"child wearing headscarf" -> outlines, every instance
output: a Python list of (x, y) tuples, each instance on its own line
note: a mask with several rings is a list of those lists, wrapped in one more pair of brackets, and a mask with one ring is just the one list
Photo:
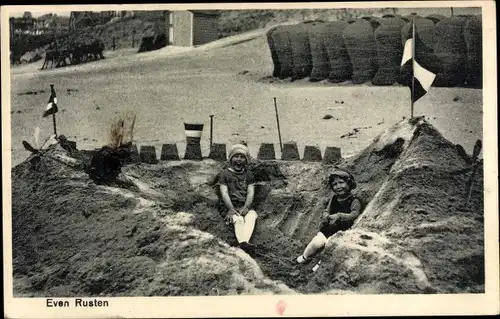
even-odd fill
[(255, 227), (257, 216), (256, 211), (252, 209), (255, 188), (254, 190), (255, 177), (247, 168), (249, 160), (249, 150), (244, 144), (236, 144), (231, 148), (228, 159), (229, 165), (220, 173), (218, 181), (222, 201), (226, 209), (225, 219), (227, 223), (233, 224), (236, 238), (239, 244), (238, 247), (252, 256), (255, 252), (255, 246), (249, 242)]
[(359, 198), (353, 195), (351, 191), (357, 186), (353, 176), (347, 171), (337, 169), (329, 175), (328, 184), (334, 193), (330, 200), (328, 205), (322, 216), (322, 221), (319, 232), (310, 242), (305, 249), (302, 255), (297, 258), (297, 262), (300, 264), (308, 262), (318, 251), (324, 248), (329, 237), (339, 231), (349, 229), (361, 212), (361, 202)]

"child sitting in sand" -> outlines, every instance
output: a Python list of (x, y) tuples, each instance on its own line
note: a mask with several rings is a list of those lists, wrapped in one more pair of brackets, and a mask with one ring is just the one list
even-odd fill
[(329, 175), (328, 184), (334, 193), (327, 207), (322, 216), (322, 221), (319, 232), (310, 242), (305, 249), (302, 255), (297, 258), (297, 262), (300, 264), (308, 262), (319, 250), (323, 249), (326, 244), (329, 237), (341, 230), (345, 230), (351, 227), (354, 222), (361, 212), (361, 200), (350, 192), (356, 187), (356, 183), (353, 177), (349, 172), (337, 169)]
[(254, 197), (254, 175), (247, 168), (249, 157), (249, 150), (244, 144), (237, 144), (232, 147), (229, 156), (229, 166), (220, 173), (218, 179), (218, 183), (220, 190), (220, 195), (226, 209), (225, 219), (228, 224), (231, 223), (234, 225), (234, 232), (240, 248), (252, 256), (255, 252), (255, 247), (249, 242), (252, 235), (257, 217), (256, 211), (251, 209)]

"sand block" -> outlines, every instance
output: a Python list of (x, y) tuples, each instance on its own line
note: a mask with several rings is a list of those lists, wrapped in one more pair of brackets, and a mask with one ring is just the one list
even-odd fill
[(186, 149), (184, 157), (185, 160), (202, 160), (201, 145), (198, 143), (187, 143), (186, 145)]
[(209, 157), (210, 158), (214, 160), (225, 161), (227, 160), (226, 149), (226, 144), (214, 143), (213, 143), (210, 150)]
[(276, 158), (274, 146), (274, 144), (270, 143), (262, 143), (260, 146), (257, 157), (260, 160), (275, 160)]
[(341, 148), (335, 147), (327, 147), (325, 150), (323, 161), (326, 164), (331, 164), (337, 162), (341, 159)]
[(87, 156), (91, 159), (97, 154), (100, 149), (98, 148), (95, 149), (91, 150), (81, 150), (81, 152), (85, 153), (83, 154), (87, 154)]
[(180, 158), (178, 152), (177, 146), (174, 142), (174, 144), (163, 144), (162, 147), (160, 160), (164, 161), (171, 160), (180, 160)]
[(312, 146), (306, 145), (304, 151), (304, 155), (302, 160), (305, 161), (314, 162), (318, 162), (322, 160), (322, 156), (320, 148), (316, 146)]
[(296, 143), (285, 143), (283, 145), (282, 160), (289, 160), (291, 161), (296, 160), (300, 160), (299, 152), (298, 151), (298, 147)]
[(129, 162), (133, 163), (137, 163), (140, 162), (140, 158), (138, 149), (136, 144), (133, 144), (130, 148), (130, 152), (131, 154)]
[(145, 163), (154, 164), (158, 163), (158, 160), (156, 156), (156, 151), (154, 146), (141, 146), (140, 151), (140, 158), (141, 162)]

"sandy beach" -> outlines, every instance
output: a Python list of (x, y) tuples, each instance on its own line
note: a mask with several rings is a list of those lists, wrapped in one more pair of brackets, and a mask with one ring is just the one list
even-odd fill
[[(277, 99), (283, 143), (291, 141), (297, 142), (301, 156), (305, 145), (318, 145), (322, 151), (328, 146), (341, 147), (343, 156), (352, 155), (368, 145), (376, 135), (410, 114), (409, 89), (400, 86), (378, 87), (369, 84), (355, 85), (351, 83), (332, 84), (322, 82), (313, 84), (304, 79), (291, 83), (266, 78), (272, 73), (273, 65), (263, 30), (225, 39), (197, 48), (167, 47), (156, 51), (137, 54), (131, 49), (105, 52), (106, 59), (81, 65), (40, 71), (43, 61), (11, 68), (11, 88), (12, 166), (20, 163), (29, 153), (22, 148), (21, 140), (34, 141), (35, 127), (39, 126), (42, 140), (52, 132), (52, 119), (41, 117), (50, 93), (49, 84), (54, 84), (58, 95), (57, 132), (77, 142), (79, 149), (97, 148), (108, 143), (108, 131), (111, 120), (131, 110), (137, 114), (134, 139), (138, 146), (154, 145), (159, 156), (162, 143), (177, 143), (180, 155), (184, 154), (185, 142), (183, 122), (205, 123), (201, 144), (203, 155), (207, 157), (209, 150), (210, 114), (214, 115), (214, 142), (232, 144), (241, 141), (247, 142), (253, 155), (257, 154), (260, 143), (274, 143), (279, 158), (279, 143), (273, 97)], [(415, 116), (423, 115), (450, 141), (461, 144), (470, 153), (476, 140), (482, 138), (482, 90), (458, 88), (432, 88), (429, 93), (415, 104)], [(331, 119), (322, 119), (326, 115), (332, 115)]]

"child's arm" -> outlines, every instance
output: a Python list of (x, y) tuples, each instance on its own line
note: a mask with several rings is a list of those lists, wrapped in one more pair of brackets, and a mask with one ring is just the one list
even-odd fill
[(235, 210), (231, 200), (229, 196), (228, 189), (227, 185), (220, 185), (220, 190), (222, 199), (225, 205), (229, 211)]
[(232, 203), (231, 199), (229, 195), (227, 183), (228, 183), (227, 178), (227, 177), (224, 171), (219, 175), (219, 177), (218, 182), (220, 186), (219, 187), (221, 198), (225, 205), (228, 210), (228, 211), (225, 217), (226, 221), (231, 222), (232, 222), (233, 215), (238, 214), (235, 209)]
[(237, 214), (237, 213), (233, 205), (229, 196), (228, 189), (227, 185), (221, 184), (220, 187), (220, 191), (222, 199), (224, 203), (228, 210), (228, 212), (226, 216), (228, 219), (232, 218), (232, 215)]
[(355, 198), (351, 204), (350, 211), (350, 213), (340, 213), (336, 214), (341, 221), (346, 222), (354, 222), (360, 214), (361, 212), (361, 203), (359, 199)]
[(247, 194), (245, 203), (241, 211), (241, 214), (244, 215), (248, 212), (252, 205), (254, 198), (255, 189), (254, 184), (249, 184), (247, 188)]
[(244, 206), (241, 208), (240, 213), (241, 215), (245, 216), (248, 212), (252, 206), (254, 198), (255, 188), (254, 186), (255, 182), (255, 177), (251, 171), (248, 171), (247, 174), (246, 178), (247, 188), (247, 192)]
[(332, 196), (329, 201), (327, 205), (327, 206), (323, 212), (321, 217), (323, 222), (328, 222), (328, 218), (330, 215), (330, 210), (332, 203), (334, 197)]

